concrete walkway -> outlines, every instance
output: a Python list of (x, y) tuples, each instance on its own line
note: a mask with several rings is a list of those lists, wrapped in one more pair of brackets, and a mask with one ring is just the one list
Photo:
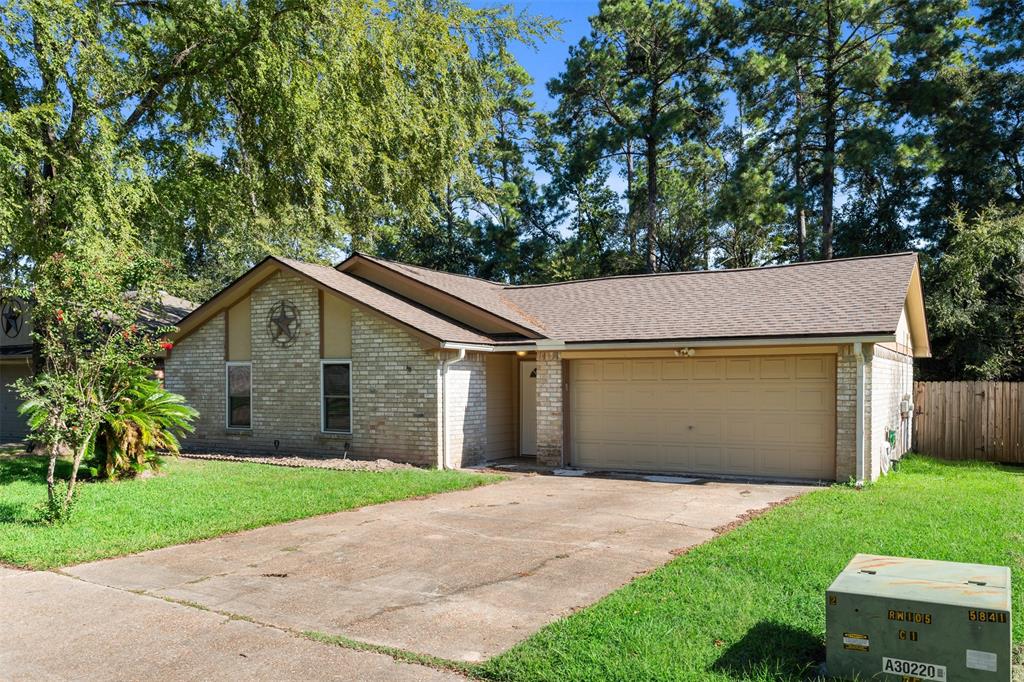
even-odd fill
[(398, 663), (388, 656), (325, 645), (273, 628), (233, 619), (207, 611), (85, 582), (51, 572), (14, 571), (0, 567), (0, 679), (7, 681), (78, 680), (159, 680), (163, 682), (182, 680), (312, 680), (427, 681), (460, 680), (460, 676), (417, 665)]
[[(216, 677), (247, 676), (248, 660), (234, 660), (252, 636), (251, 655), (282, 664), (289, 658), (273, 648), (279, 645), (293, 649), (300, 667), (309, 646), (321, 647), (324, 655), (378, 669), (365, 656), (291, 638), (281, 632), (240, 622), (225, 623), (223, 617), (149, 599), (142, 615), (153, 628), (110, 627), (119, 609), (101, 606), (100, 593), (114, 596), (127, 607), (143, 598), (127, 591), (192, 603), (291, 631), (316, 631), (454, 660), (480, 661), (498, 654), (550, 622), (595, 601), (634, 578), (671, 560), (676, 553), (716, 536), (716, 528), (731, 524), (750, 512), (811, 489), (803, 486), (712, 482), (681, 483), (544, 476), (519, 476), (497, 485), (363, 508), (66, 569), (67, 573), (95, 585), (88, 594), (97, 606), (76, 610), (80, 631), (92, 624), (96, 647), (121, 648), (102, 641), (117, 631), (136, 647), (132, 633), (154, 631), (174, 642), (177, 621), (195, 623), (203, 647), (227, 667), (219, 669), (196, 650), (187, 657), (188, 644), (149, 664), (151, 672), (174, 671), (181, 655), (193, 666), (210, 666)], [(163, 646), (146, 643), (122, 654), (131, 666), (159, 653)], [(0, 601), (6, 622), (54, 617), (56, 605), (7, 620), (7, 607)], [(69, 579), (44, 575), (12, 579), (47, 585)], [(395, 680), (404, 668), (388, 662), (382, 673)], [(314, 672), (330, 677), (334, 670), (326, 657)], [(157, 627), (159, 610), (173, 625)], [(215, 643), (206, 627), (223, 632)], [(35, 656), (18, 652), (21, 663)], [(0, 651), (12, 651), (3, 641), (0, 634)]]

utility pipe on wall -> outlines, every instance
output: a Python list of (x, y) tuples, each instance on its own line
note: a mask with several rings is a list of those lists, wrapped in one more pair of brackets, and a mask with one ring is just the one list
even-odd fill
[(448, 400), (447, 377), (449, 367), (463, 360), (466, 355), (466, 348), (459, 348), (456, 356), (452, 359), (445, 359), (441, 361), (441, 444), (439, 456), (439, 469), (448, 469), (448, 413), (447, 404)]

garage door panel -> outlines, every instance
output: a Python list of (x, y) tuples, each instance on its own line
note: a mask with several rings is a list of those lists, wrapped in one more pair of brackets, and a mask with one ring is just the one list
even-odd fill
[(601, 409), (607, 411), (614, 411), (622, 409), (626, 410), (625, 414), (629, 413), (631, 388), (627, 382), (614, 382), (606, 384), (598, 384), (603, 387), (603, 391), (599, 394), (603, 397), (601, 404)]
[(660, 371), (660, 361), (656, 360), (633, 360), (631, 370), (631, 378), (635, 381), (655, 381), (659, 379)]
[(722, 440), (723, 434), (723, 417), (720, 415), (695, 415), (690, 419), (691, 423), (687, 426), (693, 426), (689, 430), (691, 434), (691, 440), (694, 442), (718, 442)]
[(730, 380), (735, 379), (742, 379), (747, 380), (755, 378), (757, 374), (757, 358), (731, 358), (726, 360), (725, 369), (725, 378)]
[(758, 377), (762, 379), (789, 379), (792, 375), (793, 370), (792, 366), (793, 362), (792, 358), (778, 357), (773, 357), (769, 358), (760, 358)]
[(833, 356), (753, 356), (718, 358), (575, 360), (571, 370), (572, 462), (582, 467), (628, 470), (690, 472), (801, 478), (834, 478), (835, 364)]
[(754, 415), (729, 414), (726, 419), (726, 441), (732, 443), (753, 442), (756, 438), (756, 423)]
[(603, 362), (602, 367), (603, 368), (602, 377), (604, 381), (624, 381), (630, 378), (629, 373), (631, 363), (627, 360), (609, 360)]
[(727, 460), (726, 464), (729, 470), (755, 470), (757, 466), (757, 449), (753, 446), (748, 446), (744, 447), (730, 447), (725, 450)]
[(572, 380), (575, 382), (582, 382), (597, 381), (601, 379), (601, 373), (602, 369), (599, 361), (589, 360), (579, 360), (574, 362), (572, 373)]
[(828, 446), (832, 440), (833, 434), (830, 423), (823, 422), (822, 420), (798, 420), (793, 423), (793, 441), (801, 444), (820, 446)]
[(759, 384), (759, 393), (760, 407), (761, 411), (786, 412), (790, 412), (796, 409), (796, 386), (787, 383), (779, 384)]
[(673, 381), (684, 380), (692, 378), (692, 373), (690, 370), (693, 364), (686, 360), (678, 359), (680, 360), (664, 360), (660, 362), (661, 379), (667, 381)]
[[(789, 470), (804, 471), (814, 471), (820, 469), (820, 450), (815, 448), (809, 448), (805, 449), (793, 449), (788, 452), (789, 466)], [(834, 478), (834, 470), (830, 469), (829, 471), (821, 474), (821, 477)]]
[(766, 475), (783, 476), (790, 476), (793, 469), (791, 460), (792, 452), (791, 448), (781, 447), (759, 447), (757, 455), (757, 467), (759, 471), (763, 471)]
[(756, 410), (763, 405), (763, 397), (756, 387), (744, 384), (743, 386), (728, 387), (725, 405), (717, 405), (714, 409), (722, 409), (727, 404), (730, 410)]
[(697, 380), (721, 380), (723, 360), (719, 359), (697, 359), (693, 361), (692, 377)]
[(756, 440), (765, 443), (790, 443), (793, 439), (793, 434), (792, 423), (788, 420), (780, 420), (767, 415), (759, 417), (757, 421), (756, 436)]
[(630, 382), (627, 394), (628, 404), (631, 410), (658, 410), (665, 404), (665, 396), (661, 395), (660, 382), (645, 381), (643, 382)]
[(818, 387), (800, 387), (795, 392), (793, 409), (804, 411), (811, 411), (830, 412), (835, 403), (834, 392), (829, 387), (822, 386)]
[(796, 366), (795, 377), (798, 379), (831, 379), (834, 375), (834, 358), (827, 356), (810, 356), (796, 358)]
[(688, 444), (676, 442), (663, 442), (660, 449), (661, 459), (661, 468), (665, 470), (674, 471), (688, 471), (693, 470), (693, 458), (692, 447)]
[(693, 445), (694, 461), (695, 470), (702, 472), (721, 472), (723, 464), (725, 460), (725, 447), (721, 445), (703, 444)]
[(660, 382), (661, 390), (658, 409), (666, 410), (673, 414), (680, 414), (694, 409), (703, 398), (696, 393), (692, 384), (687, 382)]
[(709, 410), (719, 411), (725, 408), (729, 403), (729, 397), (727, 387), (723, 382), (713, 383), (703, 381), (694, 381), (689, 383), (689, 387), (691, 391), (691, 403), (694, 408)]

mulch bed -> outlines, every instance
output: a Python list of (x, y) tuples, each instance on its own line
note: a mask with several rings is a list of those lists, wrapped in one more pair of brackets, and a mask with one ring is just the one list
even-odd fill
[(389, 471), (415, 468), (411, 464), (394, 462), (386, 459), (368, 460), (361, 460), (338, 458), (310, 457), (275, 455), (265, 456), (210, 453), (181, 453), (181, 457), (191, 459), (214, 460), (266, 464), (285, 467), (298, 468), (302, 467), (353, 471)]

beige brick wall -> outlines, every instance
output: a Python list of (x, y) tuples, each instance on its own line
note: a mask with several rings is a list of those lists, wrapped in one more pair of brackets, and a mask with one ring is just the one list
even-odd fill
[[(352, 328), (353, 434), (322, 434), (320, 418), (321, 405), (319, 331), (317, 289), (303, 279), (280, 273), (256, 288), (252, 294), (252, 352), (253, 386), (252, 430), (244, 431), (225, 428), (224, 323), (219, 314), (178, 344), (165, 364), (167, 388), (183, 395), (200, 413), (195, 433), (186, 440), (186, 448), (261, 453), (275, 452), (337, 456), (349, 445), (350, 457), (383, 457), (425, 465), (437, 464), (438, 432), (437, 360), (414, 336), (375, 315), (353, 309)], [(301, 315), (296, 342), (285, 349), (272, 343), (265, 322), (273, 305), (282, 300), (291, 300)]]
[(485, 354), (468, 352), (465, 358), (449, 367), (445, 387), (448, 393), (447, 408), (448, 466), (459, 467), (482, 463), (488, 458), (487, 443), (487, 366)]
[[(882, 458), (888, 456), (900, 456), (905, 452), (904, 437), (910, 427), (910, 422), (901, 417), (900, 404), (904, 397), (913, 395), (913, 358), (880, 346), (875, 346), (870, 368), (870, 402), (869, 439), (866, 434), (870, 449), (870, 467), (873, 480), (881, 474)], [(896, 445), (891, 452), (885, 432), (890, 428), (897, 431)]]
[(354, 421), (353, 450), (359, 457), (383, 457), (428, 466), (437, 465), (438, 429), (438, 361), (434, 354), (426, 350), (415, 337), (376, 315), (355, 308), (353, 312), (352, 331)]
[[(865, 350), (864, 379), (864, 477), (866, 481), (877, 480), (882, 474), (882, 458), (889, 452), (885, 433), (888, 428), (898, 429), (896, 454), (903, 454), (903, 432), (911, 426), (901, 421), (899, 409), (902, 398), (913, 393), (913, 359), (880, 346), (866, 345)], [(847, 347), (840, 352), (837, 370), (837, 480), (846, 481), (856, 476), (856, 361), (851, 347)]]
[(547, 466), (563, 466), (563, 394), (562, 390), (563, 368), (560, 353), (545, 351), (537, 353), (537, 459), (539, 464)]

